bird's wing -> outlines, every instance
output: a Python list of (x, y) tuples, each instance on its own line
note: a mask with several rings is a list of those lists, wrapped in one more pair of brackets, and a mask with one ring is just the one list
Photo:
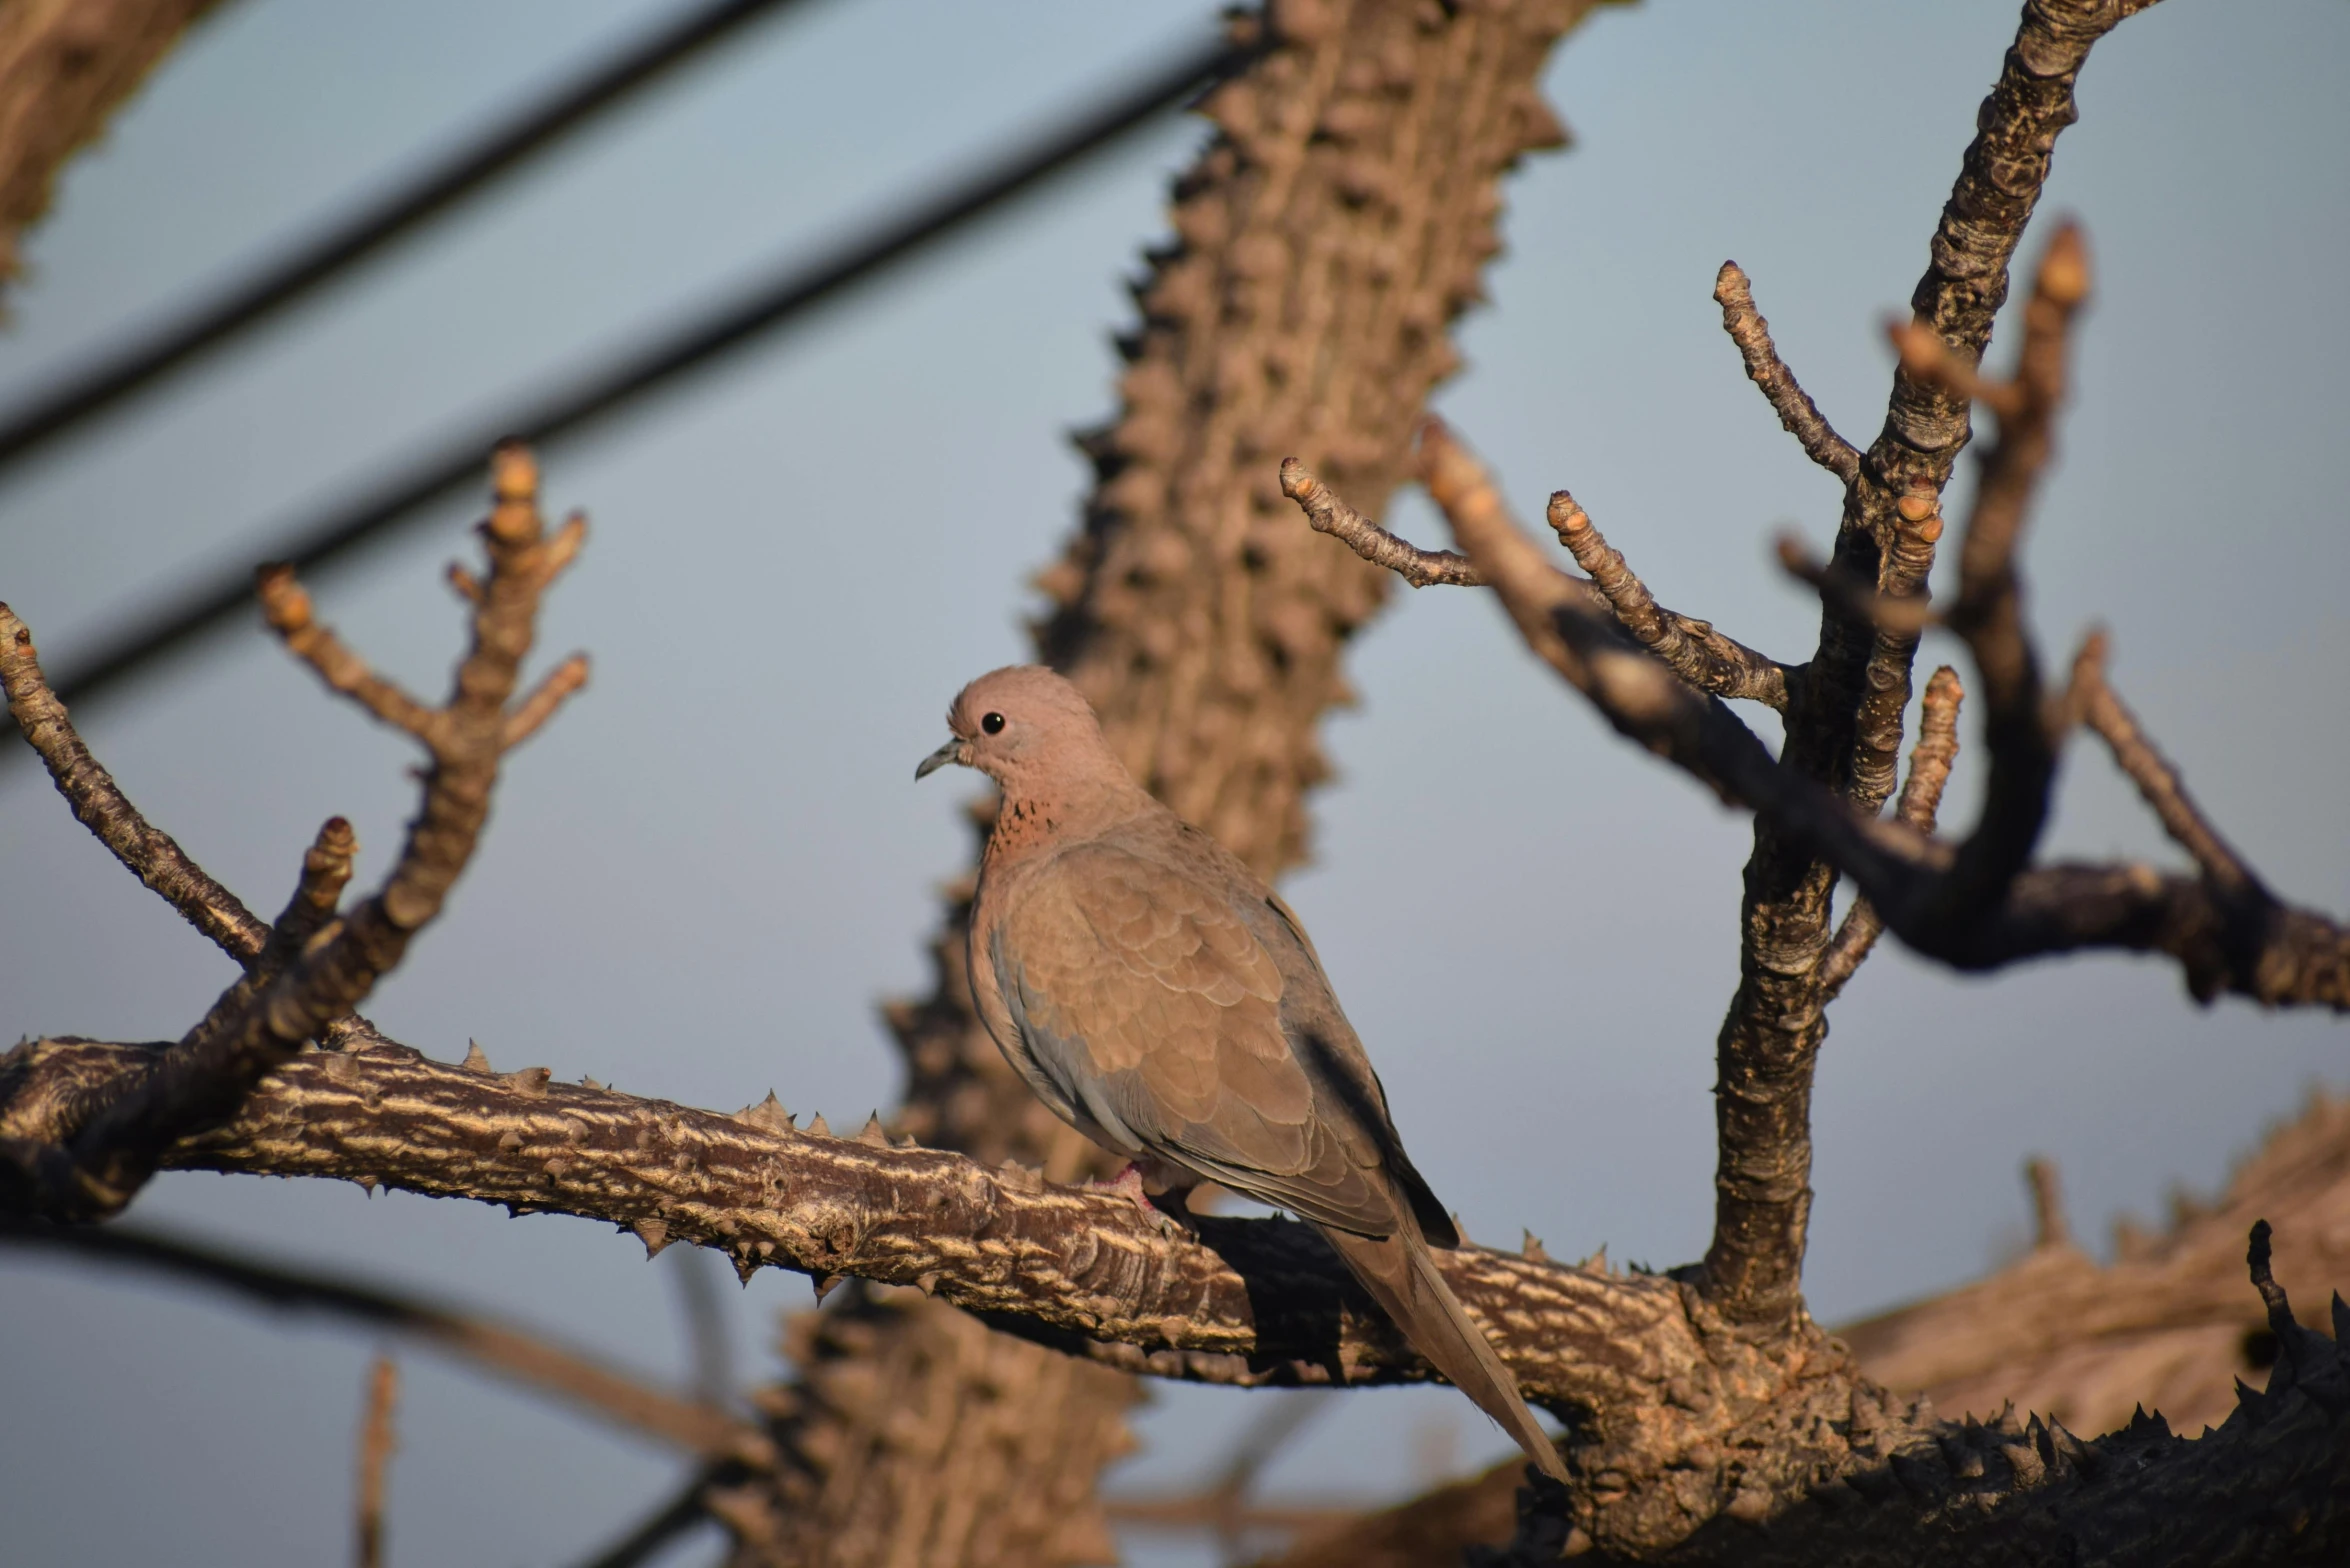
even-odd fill
[(1397, 1223), (1380, 1141), (1349, 1100), (1297, 1056), (1284, 1022), (1284, 968), (1251, 928), (1221, 880), (1152, 846), (1097, 841), (1065, 849), (1035, 875), (1003, 919), (991, 945), (1004, 994), (1035, 1057), (1102, 1126), (1234, 1190), (1341, 1229), (1385, 1236)]

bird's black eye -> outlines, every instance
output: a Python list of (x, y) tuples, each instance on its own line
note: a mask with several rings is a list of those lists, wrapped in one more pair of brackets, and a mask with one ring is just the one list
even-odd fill
[(983, 715), (979, 725), (986, 734), (992, 735), (1000, 733), (1005, 727), (1006, 721), (1001, 712), (990, 712)]

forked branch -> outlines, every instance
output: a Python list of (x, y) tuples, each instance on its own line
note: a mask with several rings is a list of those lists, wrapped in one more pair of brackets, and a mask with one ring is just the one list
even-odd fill
[[(1663, 608), (1564, 491), (1553, 503), (1553, 525), (1592, 580), (1561, 578), (1593, 606), (1613, 612), (1632, 641), (1648, 648), (1691, 685), (1717, 695), (1756, 701), (1783, 711), (1800, 674), (1716, 631), (1710, 623)], [(1293, 457), (1280, 470), (1283, 493), (1298, 504), (1315, 530), (1336, 537), (1367, 562), (1387, 568), (1414, 586), (1485, 586), (1474, 565), (1458, 552), (1423, 550), (1365, 518)], [(1430, 416), (1421, 423), (1418, 453), (1419, 475), (1432, 491), (1450, 475), (1458, 482), (1484, 483), (1482, 473), (1451, 460), (1459, 448), (1442, 422)], [(1452, 504), (1471, 504), (1470, 498), (1456, 492)]]
[[(1985, 708), (1990, 780), (1975, 829), (1958, 843), (1930, 838), (1907, 823), (1869, 818), (1795, 769), (1779, 763), (1732, 713), (1671, 678), (1664, 666), (1618, 644), (1608, 627), (1495, 503), (1445, 508), (1457, 540), (1512, 615), (1529, 646), (1589, 698), (1618, 730), (1704, 780), (1853, 877), (1885, 924), (1917, 951), (1964, 969), (1984, 969), (2089, 946), (2160, 952), (2178, 960), (2198, 998), (2229, 989), (2269, 1004), (2350, 1008), (2350, 933), (2331, 919), (2276, 902), (2187, 804), (2173, 774), (2102, 699), (2103, 676), (2086, 660), (2075, 692), (2050, 702), (2023, 622), (2015, 557), (2034, 487), (2052, 449), (2052, 415), (2063, 390), (2066, 332), (2087, 291), (2087, 258), (2075, 231), (2059, 233), (2040, 269), (2016, 376), (2001, 386), (2002, 425), (1962, 541), (1960, 588), (1947, 618), (1973, 654)], [(2141, 866), (2029, 865), (2048, 807), (2060, 732), (2075, 711), (2098, 714), (2125, 743), (2115, 748), (2174, 833), (2219, 874), (2167, 878)], [(1919, 332), (1904, 344), (1922, 384), (1940, 373)]]
[[(311, 614), (308, 598), (286, 568), (264, 568), (259, 589), (269, 624), (329, 685), (420, 741), (429, 753), (421, 810), (383, 887), (338, 920), (335, 910), (356, 848), (348, 822), (330, 818), (306, 857), (297, 889), (278, 925), (255, 935), (223, 912), (216, 920), (250, 968), (181, 1040), (137, 1075), (89, 1087), (64, 1109), (49, 1141), (0, 1145), (1, 1206), (72, 1218), (103, 1218), (127, 1204), (171, 1143), (229, 1117), (254, 1084), (363, 999), (437, 913), (479, 839), (503, 752), (544, 718), (585, 675), (575, 659), (517, 711), (508, 709), (545, 589), (577, 549), (583, 527), (577, 518), (551, 538), (538, 520), (536, 464), (520, 447), (507, 447), (492, 464), (496, 504), (481, 530), (490, 563), (473, 602), (471, 645), (444, 705), (430, 709), (373, 672)], [(14, 619), (4, 631), (17, 654), (7, 668), (10, 699), (68, 798), (125, 862), (184, 910), (244, 913), (222, 903), (169, 839), (147, 827), (89, 757), (39, 678), (28, 635)]]

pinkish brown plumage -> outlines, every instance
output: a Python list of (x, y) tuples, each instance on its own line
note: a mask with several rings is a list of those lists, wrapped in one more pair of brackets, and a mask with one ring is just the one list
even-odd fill
[(997, 823), (982, 864), (969, 935), (970, 972), (979, 1015), (1013, 1067), (1054, 1112), (1167, 1187), (1182, 1189), (1206, 1180), (1297, 1214), (1315, 1226), (1421, 1353), (1510, 1432), (1540, 1469), (1563, 1480), (1563, 1466), (1502, 1363), (1437, 1272), (1429, 1247), (1458, 1245), (1455, 1228), (1402, 1149), (1382, 1089), (1295, 914), (1245, 865), (1138, 786), (1109, 747), (1081, 693), (1041, 666), (994, 670), (963, 688), (947, 715), (953, 738), (923, 761), (917, 778), (950, 763), (979, 768), (1002, 787)]

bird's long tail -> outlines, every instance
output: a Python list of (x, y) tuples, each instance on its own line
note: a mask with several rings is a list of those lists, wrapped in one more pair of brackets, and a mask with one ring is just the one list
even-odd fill
[(1509, 1434), (1539, 1470), (1565, 1484), (1568, 1475), (1556, 1447), (1537, 1423), (1511, 1374), (1480, 1329), (1471, 1321), (1437, 1269), (1427, 1242), (1408, 1223), (1387, 1239), (1370, 1238), (1325, 1227), (1317, 1227), (1369, 1293), (1397, 1324), (1411, 1345)]

